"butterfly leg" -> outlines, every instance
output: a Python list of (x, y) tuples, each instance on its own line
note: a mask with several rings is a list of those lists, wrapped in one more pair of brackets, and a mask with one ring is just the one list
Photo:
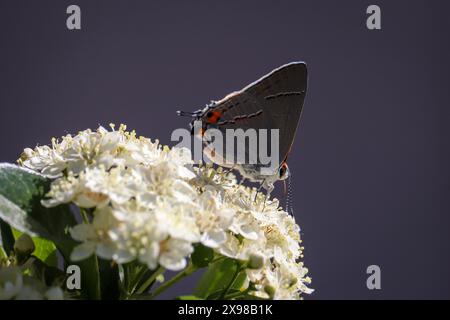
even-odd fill
[(255, 194), (254, 200), (252, 201), (256, 202), (256, 199), (258, 194), (261, 190), (263, 187), (265, 188), (264, 184), (265, 185), (266, 180), (264, 179), (261, 183), (257, 190)]
[(222, 172), (227, 175), (228, 174), (233, 170), (235, 169), (235, 165), (234, 165), (231, 167), (227, 168)]
[(266, 193), (266, 194), (263, 207), (263, 212), (265, 209), (266, 202), (270, 197), (270, 195), (274, 188), (274, 187), (273, 183), (267, 183), (266, 187), (265, 185)]

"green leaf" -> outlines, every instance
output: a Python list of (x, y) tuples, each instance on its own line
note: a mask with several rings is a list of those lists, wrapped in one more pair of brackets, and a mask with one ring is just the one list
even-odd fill
[(64, 250), (73, 246), (73, 241), (67, 233), (67, 228), (77, 223), (68, 205), (63, 205), (53, 208), (46, 208), (41, 205), (40, 201), (43, 199), (50, 188), (50, 180), (29, 170), (10, 164), (0, 164), (0, 217), (12, 227), (33, 237), (37, 236), (51, 240)]
[(213, 292), (207, 296), (207, 300), (211, 300), (224, 298), (222, 299), (228, 299), (227, 296), (231, 295), (233, 296), (237, 294), (240, 296), (244, 296), (246, 294), (240, 290), (244, 283), (247, 277), (245, 270), (242, 270), (234, 280), (230, 276), (230, 280), (229, 285), (232, 280), (233, 282), (228, 291), (225, 297), (222, 297), (224, 289), (223, 287)]
[(7, 258), (7, 256), (2, 246), (0, 246), (0, 260), (3, 259)]
[[(32, 254), (40, 260), (44, 262), (49, 266), (57, 267), (57, 259), (56, 248), (55, 244), (51, 241), (38, 237), (32, 237), (35, 246), (35, 250)], [(17, 230), (13, 229), (12, 231), (14, 236), (14, 239), (18, 239), (23, 233)]]
[[(0, 164), (0, 218), (14, 228), (33, 237), (43, 238), (52, 241), (63, 255), (67, 264), (75, 264), (69, 260), (71, 251), (78, 243), (72, 239), (68, 233), (68, 229), (77, 223), (70, 209), (69, 205), (61, 205), (54, 208), (46, 208), (41, 205), (41, 201), (45, 196), (49, 190), (51, 181), (43, 176), (32, 171), (12, 164)], [(100, 298), (100, 285), (98, 264), (95, 256), (90, 258), (76, 263), (82, 270), (81, 287), (82, 295), (94, 299)]]
[(0, 220), (0, 246), (2, 246), (7, 257), (8, 256), (9, 256), (12, 251), (13, 251), (15, 240), (11, 229), (9, 225), (1, 219)]
[(231, 288), (234, 289), (238, 290), (242, 288), (242, 287), (246, 281), (247, 277), (247, 274), (245, 270), (242, 270), (237, 277), (234, 282)]
[(201, 244), (196, 244), (198, 245), (195, 245), (194, 251), (191, 256), (191, 260), (194, 266), (198, 268), (203, 268), (209, 265), (212, 260), (213, 260), (214, 256), (214, 250)]
[[(195, 295), (202, 298), (206, 299), (210, 295), (219, 291), (226, 289), (233, 280), (236, 275), (236, 272), (242, 267), (239, 261), (228, 258), (223, 259), (210, 265), (207, 270), (204, 274), (199, 282), (195, 291)], [(236, 280), (233, 284), (232, 289), (236, 284)]]
[(175, 299), (179, 300), (205, 300), (201, 298), (194, 295), (182, 295), (184, 296), (180, 296)]
[[(207, 300), (213, 300), (220, 299), (222, 295), (223, 291), (223, 289), (220, 289), (208, 295)], [(229, 295), (233, 295), (238, 294), (242, 295), (246, 294), (241, 292), (241, 291), (234, 289), (230, 289), (227, 294), (227, 296)], [(225, 298), (226, 300), (226, 297)]]
[(57, 265), (57, 254), (56, 247), (54, 243), (48, 240), (41, 238), (35, 237), (33, 238), (32, 238), (35, 244), (36, 248), (33, 254), (38, 258), (47, 264), (47, 265), (56, 267)]

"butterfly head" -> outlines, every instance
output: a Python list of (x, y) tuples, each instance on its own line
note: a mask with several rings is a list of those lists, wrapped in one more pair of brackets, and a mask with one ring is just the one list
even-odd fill
[(287, 179), (290, 175), (290, 172), (288, 166), (286, 162), (283, 162), (280, 166), (278, 170), (278, 180), (283, 180)]
[(202, 128), (200, 131), (202, 135), (209, 125), (216, 124), (220, 119), (223, 113), (213, 108), (218, 104), (214, 101), (211, 101), (211, 103), (206, 105), (204, 108), (193, 112), (177, 111), (177, 114), (180, 116), (190, 117), (192, 119), (189, 125), (191, 130), (191, 134), (194, 135), (194, 125), (195, 121), (202, 121)]

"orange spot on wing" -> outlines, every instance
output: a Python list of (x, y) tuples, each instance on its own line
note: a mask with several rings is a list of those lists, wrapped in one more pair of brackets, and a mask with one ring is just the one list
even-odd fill
[(208, 114), (207, 118), (207, 122), (211, 124), (216, 124), (218, 122), (222, 115), (222, 112), (218, 111), (212, 111)]

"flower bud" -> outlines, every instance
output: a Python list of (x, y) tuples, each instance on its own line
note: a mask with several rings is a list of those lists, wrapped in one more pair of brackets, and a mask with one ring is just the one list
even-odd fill
[(291, 277), (293, 278), (290, 278), (288, 286), (288, 288), (290, 288), (295, 285), (297, 284), (298, 280), (296, 277)]
[(264, 257), (258, 254), (252, 254), (249, 259), (248, 264), (248, 268), (251, 269), (259, 269), (263, 267), (264, 263)]
[(276, 290), (273, 286), (269, 285), (267, 285), (264, 287), (264, 291), (268, 294), (270, 299), (274, 299), (273, 298), (275, 294)]
[(35, 246), (32, 239), (29, 235), (25, 234), (22, 234), (15, 242), (14, 247), (14, 251), (19, 261), (20, 262), (25, 260), (34, 252), (35, 248)]

